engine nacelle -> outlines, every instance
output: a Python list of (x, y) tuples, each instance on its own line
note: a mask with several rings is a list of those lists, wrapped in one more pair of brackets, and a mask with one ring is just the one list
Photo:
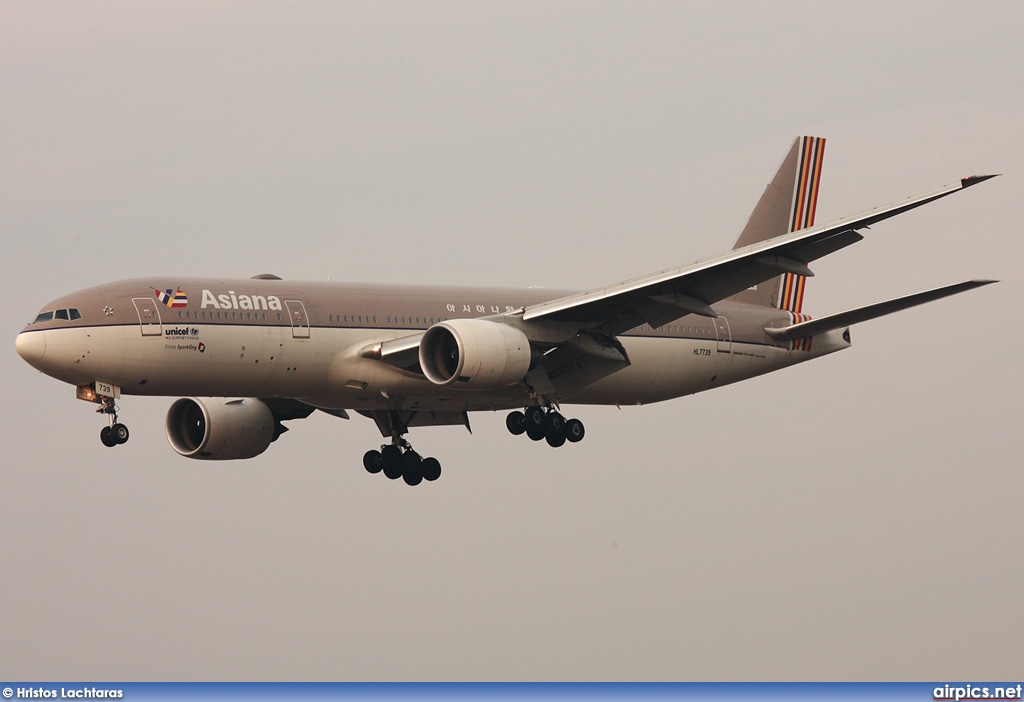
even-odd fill
[(425, 333), (420, 343), (419, 356), (420, 365), (426, 377), (435, 384), (479, 389), (511, 385), (522, 380), (529, 370), (533, 358), (529, 340), (523, 332), (505, 324), (479, 319), (453, 319), (433, 325)]
[(269, 407), (258, 399), (250, 398), (229, 399), (217, 398), (181, 398), (173, 403), (167, 413), (165, 424), (167, 438), (173, 449), (179, 454), (188, 458), (210, 460), (225, 460), (250, 458), (263, 453), (274, 439), (276, 421)]

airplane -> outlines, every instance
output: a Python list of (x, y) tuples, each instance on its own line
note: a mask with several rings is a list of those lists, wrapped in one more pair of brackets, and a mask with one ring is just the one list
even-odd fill
[(852, 345), (848, 326), (998, 281), (969, 280), (814, 319), (802, 311), (811, 262), (862, 240), (861, 230), (996, 176), (972, 176), (930, 193), (822, 225), (814, 223), (825, 144), (823, 137), (797, 137), (730, 252), (588, 291), (421, 286), (288, 281), (267, 273), (246, 279), (153, 277), (108, 283), (66, 295), (47, 304), (17, 336), (16, 349), (23, 359), (43, 373), (75, 386), (77, 398), (93, 403), (108, 419), (99, 436), (107, 448), (125, 443), (130, 433), (118, 416), (121, 395), (175, 396), (164, 421), (171, 448), (183, 457), (205, 460), (247, 459), (261, 454), (288, 429), (283, 423), (320, 411), (347, 420), (350, 410), (374, 420), (386, 442), (362, 457), (365, 470), (414, 485), (440, 477), (440, 461), (418, 454), (405, 437), (413, 427), (470, 424), (469, 412), (513, 410), (505, 418), (509, 432), (557, 447), (583, 439), (584, 423), (561, 414), (564, 405), (644, 405), (709, 390), (840, 351)]

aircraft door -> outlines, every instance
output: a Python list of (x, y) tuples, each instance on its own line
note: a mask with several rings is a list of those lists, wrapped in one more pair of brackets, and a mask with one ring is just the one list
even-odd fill
[(284, 302), (290, 319), (293, 338), (310, 338), (310, 332), (308, 320), (304, 306), (302, 302), (298, 300), (285, 300)]
[(158, 307), (155, 300), (150, 298), (133, 298), (132, 300), (138, 315), (140, 323), (142, 336), (147, 336), (162, 337), (162, 325)]
[(721, 353), (731, 353), (731, 330), (726, 316), (720, 316), (715, 319), (717, 338), (717, 350)]

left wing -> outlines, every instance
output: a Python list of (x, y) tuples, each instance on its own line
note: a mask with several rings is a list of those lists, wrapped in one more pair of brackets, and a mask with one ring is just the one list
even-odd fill
[(361, 357), (383, 361), (401, 369), (418, 372), (419, 357), (418, 359), (419, 346), (425, 332), (421, 331), (403, 337), (374, 342), (364, 347), (358, 352)]
[(808, 263), (861, 240), (858, 230), (960, 191), (995, 176), (989, 175), (965, 178), (958, 184), (849, 218), (780, 236), (685, 266), (671, 269), (617, 284), (527, 307), (522, 312), (523, 321), (542, 320), (574, 322), (610, 335), (621, 333), (646, 322), (655, 328), (689, 313), (717, 317), (711, 305), (716, 302), (784, 273), (812, 276)]

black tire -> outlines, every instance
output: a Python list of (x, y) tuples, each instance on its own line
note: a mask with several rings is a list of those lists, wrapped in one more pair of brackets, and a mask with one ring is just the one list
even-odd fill
[(562, 446), (566, 442), (565, 427), (565, 418), (557, 412), (551, 411), (546, 415), (544, 426), (544, 438), (549, 445), (556, 448)]
[(509, 432), (514, 435), (520, 435), (526, 432), (527, 426), (527, 422), (525, 414), (519, 411), (513, 411), (506, 417), (506, 425)]
[(567, 440), (572, 443), (576, 443), (582, 440), (585, 434), (585, 429), (583, 423), (577, 419), (571, 419), (566, 421), (564, 431)]
[(401, 450), (396, 446), (390, 445), (383, 448), (381, 452), (382, 460), (382, 469), (386, 477), (392, 480), (398, 479), (402, 474), (402, 455)]
[(100, 438), (103, 445), (109, 448), (117, 445), (117, 440), (113, 433), (111, 426), (106, 426), (101, 429)]
[(124, 424), (116, 423), (111, 428), (113, 437), (117, 444), (123, 444), (127, 442), (129, 438), (129, 430)]
[(363, 457), (363, 466), (369, 473), (374, 474), (381, 472), (383, 467), (382, 462), (381, 452), (376, 450), (370, 450), (365, 453)]
[(539, 441), (545, 438), (545, 430), (543, 426), (536, 426), (528, 424), (526, 431), (528, 437), (534, 441)]
[(423, 480), (422, 465), (422, 458), (415, 452), (411, 450), (407, 450), (402, 457), (402, 476), (406, 483), (411, 486), (417, 485)]
[(565, 418), (557, 412), (552, 411), (547, 414), (544, 423), (545, 435), (558, 435), (563, 434), (565, 425)]
[(543, 408), (536, 406), (526, 408), (525, 415), (527, 431), (531, 427), (543, 427), (545, 419), (545, 414)]
[(566, 440), (566, 437), (564, 433), (559, 432), (554, 434), (549, 434), (544, 437), (549, 446), (557, 448), (565, 444)]
[(428, 457), (422, 461), (421, 468), (424, 479), (431, 482), (437, 480), (441, 474), (441, 466), (438, 460), (432, 457)]

